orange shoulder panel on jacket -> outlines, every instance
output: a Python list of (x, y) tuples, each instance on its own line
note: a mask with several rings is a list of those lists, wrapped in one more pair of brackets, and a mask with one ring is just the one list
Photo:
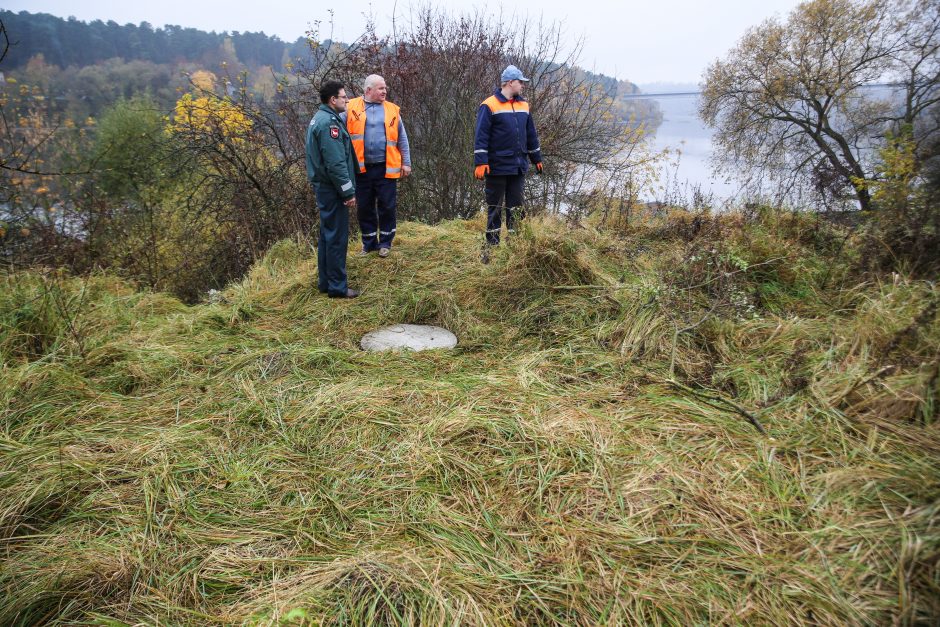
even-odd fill
[(496, 109), (501, 106), (502, 103), (497, 99), (495, 95), (493, 95), (484, 100), (481, 104), (487, 106), (492, 113)]
[(524, 101), (510, 101), (502, 102), (494, 95), (486, 99), (482, 104), (486, 105), (493, 114), (504, 113), (510, 113), (529, 112), (528, 102)]

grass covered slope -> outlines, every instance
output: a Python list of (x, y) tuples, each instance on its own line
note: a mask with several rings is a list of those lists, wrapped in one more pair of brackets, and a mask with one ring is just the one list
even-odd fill
[[(106, 276), (80, 280), (25, 274), (2, 277), (0, 299), (0, 624), (63, 622), (211, 624), (221, 623), (640, 624), (848, 624), (940, 621), (940, 443), (937, 416), (940, 333), (937, 287), (896, 277), (858, 285), (812, 252), (833, 243), (798, 218), (770, 218), (762, 225), (678, 216), (620, 239), (551, 221), (534, 223), (485, 267), (478, 262), (482, 223), (405, 224), (389, 260), (349, 258), (351, 285), (364, 289), (357, 301), (329, 300), (315, 292), (315, 257), (303, 247), (283, 241), (218, 303), (187, 307), (166, 296), (139, 293)], [(362, 333), (393, 322), (435, 323), (454, 330), (461, 344), (449, 352), (366, 354), (357, 349)], [(767, 429), (761, 436), (744, 413)]]

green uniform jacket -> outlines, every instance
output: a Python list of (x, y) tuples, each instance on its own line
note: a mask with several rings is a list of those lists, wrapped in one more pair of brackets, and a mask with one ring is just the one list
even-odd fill
[(331, 108), (321, 104), (308, 126), (305, 143), (307, 176), (310, 183), (327, 184), (333, 186), (340, 197), (344, 200), (352, 198), (355, 193), (355, 157), (350, 137), (345, 125)]

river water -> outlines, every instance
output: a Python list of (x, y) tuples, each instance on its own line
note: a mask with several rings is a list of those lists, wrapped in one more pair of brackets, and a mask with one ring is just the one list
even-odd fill
[[(714, 150), (711, 141), (713, 133), (698, 117), (699, 94), (694, 92), (678, 93), (640, 94), (633, 98), (648, 98), (656, 100), (662, 112), (663, 121), (650, 141), (653, 149), (675, 151), (671, 165), (662, 167), (661, 177), (665, 182), (666, 190), (655, 192), (653, 200), (678, 200), (691, 201), (696, 190), (713, 200), (712, 205), (717, 208), (742, 201), (742, 187), (729, 173), (715, 174), (709, 162)], [(903, 100), (903, 94), (898, 88), (883, 84), (865, 86), (861, 95), (867, 99), (893, 101), (899, 105)]]
[(655, 151), (670, 150), (669, 164), (661, 168), (661, 183), (667, 188), (656, 194), (661, 201), (666, 196), (690, 199), (695, 191), (711, 196), (721, 204), (733, 198), (740, 189), (728, 176), (715, 175), (709, 162), (712, 152), (712, 131), (702, 122), (697, 113), (699, 93), (658, 94), (640, 97), (654, 99), (659, 104), (663, 118), (654, 136), (650, 137), (651, 146)]

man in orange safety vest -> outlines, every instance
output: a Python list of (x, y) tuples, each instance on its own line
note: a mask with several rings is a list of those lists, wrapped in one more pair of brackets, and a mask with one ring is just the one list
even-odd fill
[(359, 222), (362, 233), (362, 250), (359, 254), (363, 256), (377, 250), (380, 257), (387, 257), (391, 249), (397, 226), (397, 180), (411, 174), (411, 158), (408, 141), (399, 107), (387, 100), (387, 88), (383, 77), (373, 74), (365, 79), (363, 96), (352, 99), (348, 104), (345, 119), (347, 129), (350, 135), (357, 162), (356, 183), (356, 195)]

